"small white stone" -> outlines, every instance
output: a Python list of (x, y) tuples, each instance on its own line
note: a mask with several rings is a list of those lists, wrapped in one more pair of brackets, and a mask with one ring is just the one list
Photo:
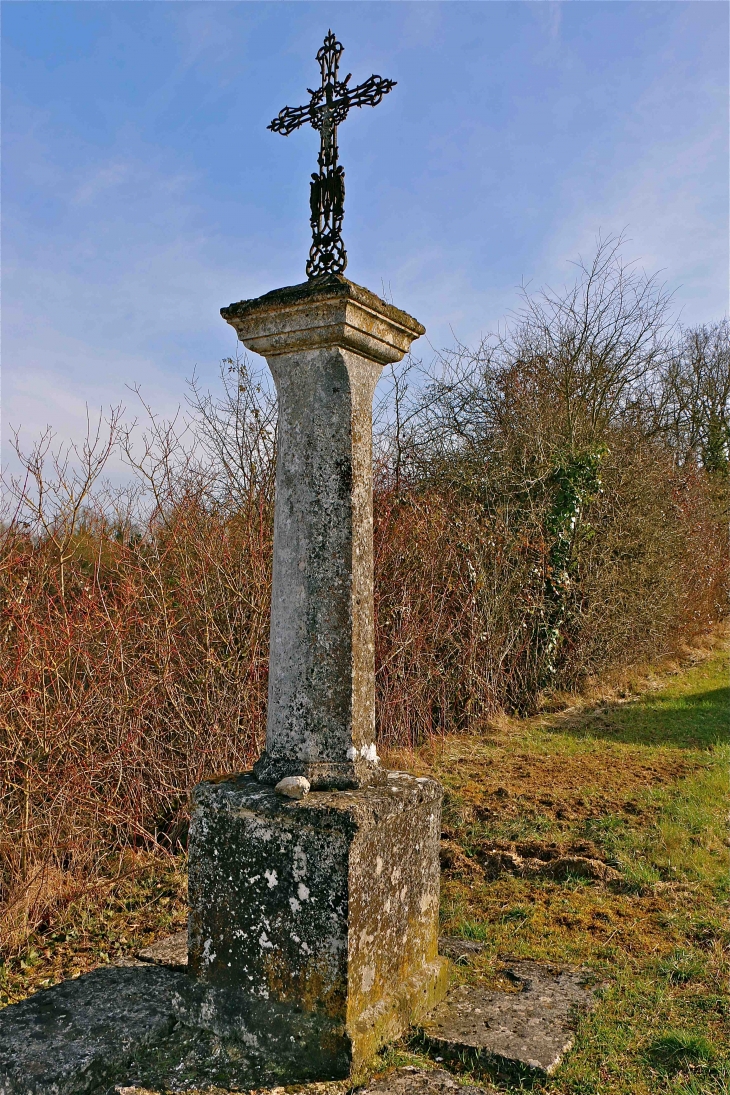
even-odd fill
[(295, 799), (300, 799), (310, 792), (310, 783), (304, 776), (289, 776), (281, 780), (274, 788), (275, 792), (281, 795)]

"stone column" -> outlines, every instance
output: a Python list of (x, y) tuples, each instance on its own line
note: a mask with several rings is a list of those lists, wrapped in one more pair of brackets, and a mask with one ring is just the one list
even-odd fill
[(313, 788), (357, 788), (370, 782), (378, 769), (375, 744), (372, 486), (372, 399), (383, 365), (400, 360), (424, 329), (415, 319), (337, 274), (225, 307), (221, 312), (247, 348), (266, 357), (277, 387), (279, 406), (268, 710), (265, 752), (254, 768), (258, 780), (275, 784), (285, 776), (305, 775)]
[[(337, 274), (222, 309), (247, 348), (266, 355), (279, 393), (279, 443), (277, 468), (268, 724), (265, 751), (251, 774), (234, 774), (202, 784), (194, 790), (189, 843), (189, 990), (179, 1000), (179, 1015), (186, 1023), (238, 1041), (241, 1051), (264, 1075), (282, 1082), (343, 1077), (357, 1072), (384, 1041), (396, 1037), (440, 998), (446, 987), (446, 964), (437, 954), (441, 786), (433, 780), (379, 771), (375, 749), (372, 519), (372, 397), (383, 364), (399, 360), (424, 329), (417, 321)], [(313, 791), (297, 801), (271, 787), (287, 776), (305, 776)]]

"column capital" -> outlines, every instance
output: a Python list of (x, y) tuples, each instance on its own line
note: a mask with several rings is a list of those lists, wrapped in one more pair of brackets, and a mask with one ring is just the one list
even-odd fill
[(350, 350), (365, 358), (382, 365), (399, 361), (409, 349), (412, 341), (425, 333), (425, 328), (416, 319), (341, 275), (335, 274), (270, 292), (258, 298), (238, 302), (221, 309), (221, 316), (234, 327), (246, 348), (269, 358), (306, 350), (335, 347)]

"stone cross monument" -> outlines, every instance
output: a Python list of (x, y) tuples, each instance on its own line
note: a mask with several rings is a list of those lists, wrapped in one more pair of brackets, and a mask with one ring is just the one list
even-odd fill
[(308, 107), (282, 111), (270, 128), (286, 134), (308, 119), (321, 135), (320, 172), (312, 180), (313, 246), (307, 266), (309, 281), (220, 309), (245, 346), (267, 358), (279, 399), (268, 714), (265, 751), (251, 772), (202, 783), (194, 792), (190, 842), (189, 968), (195, 978), (184, 1017), (221, 1035), (239, 1037), (264, 1071), (284, 1081), (350, 1076), (387, 1039), (395, 1037), (436, 1002), (445, 989), (445, 964), (437, 955), (441, 787), (434, 781), (380, 770), (375, 743), (372, 488), (372, 398), (383, 365), (400, 360), (424, 329), (415, 319), (342, 276), (346, 258), (340, 235), (345, 185), (336, 152), (336, 126), (351, 105), (376, 104), (394, 83), (374, 76), (352, 92), (336, 71), (342, 48), (330, 32), (318, 55), (323, 81)]

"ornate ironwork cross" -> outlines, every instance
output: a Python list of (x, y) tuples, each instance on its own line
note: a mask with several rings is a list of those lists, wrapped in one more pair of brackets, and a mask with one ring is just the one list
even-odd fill
[(341, 82), (338, 78), (338, 65), (344, 48), (330, 30), (316, 56), (321, 69), (321, 87), (315, 90), (307, 88), (311, 96), (309, 104), (295, 108), (285, 107), (267, 128), (287, 136), (307, 121), (320, 133), (319, 172), (311, 175), (310, 194), (311, 224), (313, 241), (306, 266), (307, 278), (312, 279), (329, 273), (341, 273), (347, 266), (347, 256), (341, 236), (344, 207), (344, 169), (338, 162), (337, 127), (346, 117), (351, 107), (376, 106), (397, 82), (374, 75), (355, 88), (348, 87), (350, 73)]

